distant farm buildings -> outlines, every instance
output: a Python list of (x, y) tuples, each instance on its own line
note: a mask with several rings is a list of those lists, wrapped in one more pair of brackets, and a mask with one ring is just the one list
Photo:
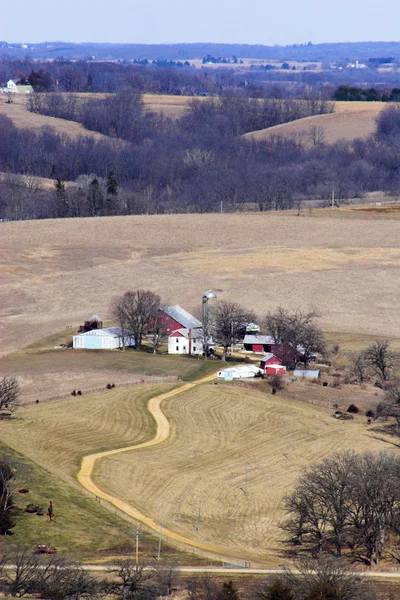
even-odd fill
[(130, 331), (123, 330), (119, 327), (110, 327), (102, 329), (93, 329), (73, 336), (73, 349), (112, 350), (135, 345), (135, 337)]

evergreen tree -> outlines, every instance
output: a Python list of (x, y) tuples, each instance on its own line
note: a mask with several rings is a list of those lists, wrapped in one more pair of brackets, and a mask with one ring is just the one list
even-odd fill
[(88, 209), (87, 211), (90, 216), (102, 216), (104, 209), (104, 197), (103, 192), (100, 186), (98, 179), (95, 177), (90, 183), (87, 195), (87, 199)]
[(113, 171), (110, 171), (107, 178), (107, 195), (116, 196), (118, 193), (118, 184), (115, 175)]
[(61, 177), (57, 177), (54, 183), (55, 188), (56, 200), (56, 213), (57, 217), (61, 217), (62, 218), (67, 216), (69, 211), (68, 199), (65, 186), (65, 182)]

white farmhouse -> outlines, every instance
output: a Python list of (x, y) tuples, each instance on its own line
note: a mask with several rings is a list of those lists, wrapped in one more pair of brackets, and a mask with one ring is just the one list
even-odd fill
[(122, 331), (120, 327), (108, 327), (110, 328), (95, 329), (73, 336), (73, 349), (80, 349), (112, 350), (135, 345), (135, 338), (132, 332), (126, 331)]
[(10, 79), (7, 83), (7, 87), (6, 91), (9, 93), (18, 94), (16, 93), (22, 94), (26, 94), (33, 93), (33, 89), (31, 85), (23, 85), (17, 84), (16, 80), (14, 80)]
[(180, 354), (199, 355), (203, 354), (203, 332), (202, 328), (186, 329), (188, 328), (183, 328), (173, 331), (168, 338), (168, 354)]

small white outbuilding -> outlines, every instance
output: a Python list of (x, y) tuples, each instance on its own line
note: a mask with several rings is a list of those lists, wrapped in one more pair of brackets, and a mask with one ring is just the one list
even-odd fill
[(120, 327), (108, 327), (110, 328), (95, 329), (73, 336), (73, 349), (86, 349), (111, 350), (135, 345), (135, 338), (132, 332), (126, 331), (127, 330), (122, 331)]
[(217, 377), (220, 380), (226, 380), (226, 381), (243, 379), (252, 378), (262, 375), (262, 370), (258, 367), (251, 365), (245, 365), (239, 366), (229, 367), (218, 372)]

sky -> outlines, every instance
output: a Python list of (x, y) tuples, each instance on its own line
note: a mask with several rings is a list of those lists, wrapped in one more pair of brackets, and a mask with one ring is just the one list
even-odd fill
[(398, 41), (400, 36), (398, 25), (400, 14), (400, 1), (388, 0), (383, 4), (372, 0), (334, 0), (328, 3), (321, 0), (214, 0), (84, 0), (2, 0), (0, 15), (0, 40), (19, 42), (65, 41), (74, 42), (155, 43), (179, 43), (202, 42), (261, 44), (270, 45), (278, 44), (338, 42), (353, 41)]

